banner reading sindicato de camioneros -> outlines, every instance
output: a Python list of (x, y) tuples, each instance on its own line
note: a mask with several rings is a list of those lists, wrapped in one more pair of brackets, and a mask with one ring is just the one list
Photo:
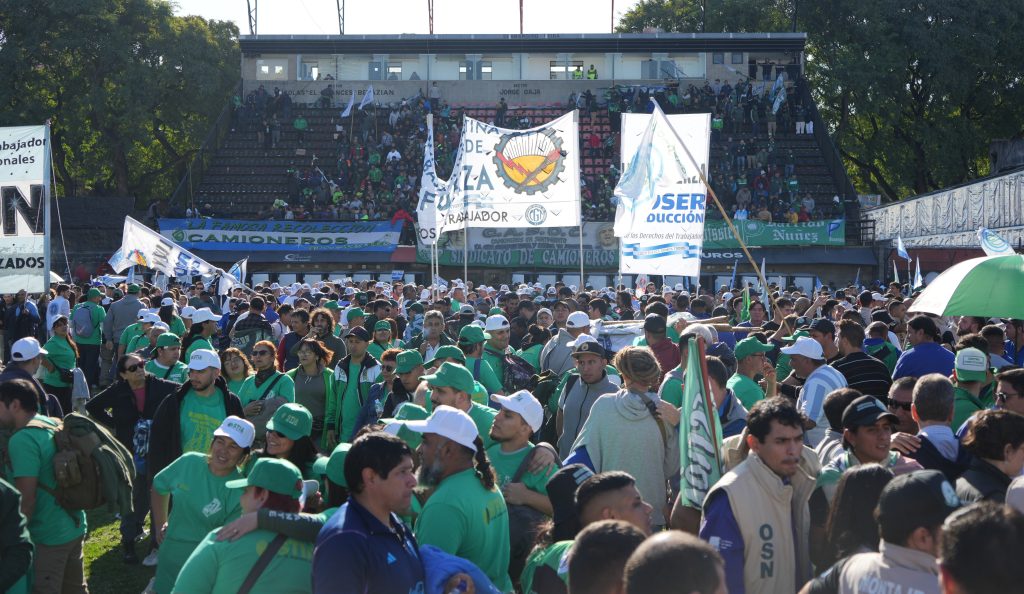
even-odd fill
[[(615, 190), (617, 202), (615, 233), (620, 239), (620, 271), (627, 274), (642, 273), (699, 277), (704, 224), (707, 205), (707, 191), (698, 174), (707, 170), (710, 130), (710, 114), (689, 114), (667, 117), (656, 106), (654, 114), (622, 114), (622, 157), (626, 167)], [(677, 138), (676, 133), (686, 145), (686, 150)], [(691, 160), (687, 150), (697, 162)]]
[(0, 294), (13, 294), (23, 289), (31, 293), (43, 292), (49, 285), (49, 215), (50, 155), (49, 126), (41, 125), (0, 128), (0, 224)]

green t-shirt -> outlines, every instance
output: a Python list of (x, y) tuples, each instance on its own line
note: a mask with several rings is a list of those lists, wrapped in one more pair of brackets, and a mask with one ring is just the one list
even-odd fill
[(279, 398), (283, 398), (289, 402), (295, 402), (295, 386), (292, 378), (282, 372), (275, 372), (275, 375), (270, 377), (257, 388), (255, 384), (255, 375), (249, 376), (241, 385), (236, 394), (239, 398), (243, 407), (252, 402), (257, 400)]
[(489, 448), (495, 443), (489, 435), (491, 427), (497, 414), (497, 410), (485, 405), (480, 404), (476, 402), (472, 402), (468, 414), (474, 422), (477, 428), (485, 449)]
[[(667, 374), (665, 379), (660, 389), (659, 394), (660, 399), (670, 403), (677, 408), (682, 407), (683, 387), (683, 382), (678, 378)], [(675, 368), (680, 370), (680, 367)]]
[(183, 337), (185, 335), (186, 329), (185, 325), (182, 319), (178, 316), (174, 315), (170, 324), (169, 323), (170, 332), (175, 334), (179, 337)]
[[(187, 560), (174, 586), (173, 592), (184, 594), (237, 594), (260, 555), (278, 534), (265, 530), (257, 530), (244, 536), (233, 542), (216, 540), (217, 529), (208, 534)], [(312, 592), (312, 582), (311, 578), (314, 544), (288, 539), (274, 556), (250, 591), (251, 594), (304, 594)]]
[(68, 370), (72, 369), (77, 366), (77, 359), (74, 352), (66, 339), (58, 336), (53, 336), (45, 343), (44, 348), (48, 353), (45, 357), (56, 367), (53, 371), (46, 370), (41, 381), (48, 385), (56, 387), (65, 387), (70, 385), (69, 383), (61, 380), (60, 373), (56, 368)]
[(980, 398), (961, 388), (955, 385), (954, 390), (954, 410), (952, 424), (952, 429), (955, 431), (974, 414), (992, 406)]
[(251, 375), (241, 379), (229, 380), (226, 378), (229, 391), (237, 396), (238, 393), (245, 381), (252, 377)]
[(244, 477), (238, 469), (223, 477), (214, 475), (209, 469), (206, 454), (197, 452), (188, 452), (179, 457), (157, 474), (153, 480), (153, 488), (159, 493), (172, 496), (173, 503), (168, 521), (166, 538), (198, 544), (210, 531), (236, 519), (241, 515), (240, 499), (244, 489), (230, 489), (225, 486), (225, 482)]
[(765, 399), (765, 394), (758, 384), (748, 377), (741, 374), (737, 373), (730, 377), (727, 383), (727, 388), (733, 391), (736, 396), (747, 410), (759, 401)]
[[(568, 587), (568, 556), (574, 542), (570, 540), (556, 542), (544, 548), (534, 550), (528, 558), (521, 576), (521, 590), (523, 594), (538, 594), (545, 584), (552, 583), (552, 580), (561, 580), (566, 591)], [(550, 591), (546, 589), (542, 591)]]
[[(106, 310), (101, 306), (92, 302), (87, 302), (76, 305), (72, 310), (72, 319), (74, 319), (74, 311), (85, 306), (90, 310), (92, 325), (95, 330), (88, 337), (78, 336), (76, 335), (74, 339), (79, 344), (96, 345), (100, 345), (102, 341), (102, 326), (106, 316)], [(75, 326), (73, 320), (71, 324), (72, 330)]]
[(128, 342), (125, 352), (130, 353), (134, 352), (148, 345), (149, 343), (149, 338), (145, 334), (141, 334), (134, 337)]
[[(498, 486), (504, 486), (510, 482), (522, 462), (535, 446), (529, 442), (526, 447), (514, 452), (506, 453), (501, 450), (501, 445), (496, 443), (487, 449), (488, 457), (495, 472)], [(546, 486), (551, 477), (557, 469), (553, 465), (538, 473), (525, 472), (520, 481), (530, 490), (547, 496)]]
[[(85, 535), (87, 526), (84, 511), (68, 511), (60, 507), (53, 496), (40, 487), (57, 488), (53, 468), (53, 456), (57, 453), (52, 431), (31, 427), (16, 431), (9, 439), (10, 465), (6, 474), (13, 479), (28, 477), (37, 477), (36, 502), (33, 515), (27, 526), (35, 545), (55, 546), (65, 544)], [(56, 422), (48, 417), (38, 415), (33, 418), (56, 428)]]
[(510, 555), (509, 517), (504, 499), (498, 489), (486, 490), (471, 467), (445, 478), (427, 502), (417, 520), (415, 534), (420, 545), (429, 544), (475, 563), (502, 592), (512, 592), (512, 584), (508, 574)]
[(144, 334), (144, 331), (141, 323), (137, 322), (130, 325), (124, 329), (119, 339), (118, 344), (126, 347), (125, 353), (131, 352), (129, 345), (131, 345), (133, 339)]
[(376, 360), (380, 361), (384, 351), (393, 348), (403, 348), (403, 343), (399, 340), (393, 340), (384, 345), (381, 345), (376, 342), (371, 342), (367, 349), (367, 353), (374, 357)]
[(190, 360), (191, 354), (198, 349), (203, 349), (216, 351), (208, 339), (201, 336), (198, 336), (190, 345), (187, 350), (185, 358), (186, 361)]
[[(466, 357), (466, 362), (464, 366), (474, 375), (474, 379), (483, 385), (488, 395), (503, 392), (504, 390), (503, 386), (489, 362), (485, 360), (474, 357)], [(477, 374), (477, 363), (479, 360), (479, 371)]]
[(485, 345), (482, 358), (483, 361), (489, 364), (495, 375), (500, 385), (503, 380), (505, 368), (504, 354), (498, 353), (496, 351)]
[(172, 367), (168, 368), (157, 363), (155, 359), (147, 361), (144, 368), (146, 372), (158, 378), (173, 382), (180, 384), (184, 384), (188, 379), (189, 367), (180, 361), (175, 361)]
[(181, 436), (182, 452), (198, 452), (206, 454), (212, 441), (213, 433), (220, 425), (227, 416), (224, 403), (224, 397), (217, 388), (210, 396), (200, 396), (191, 388), (186, 394), (181, 404), (180, 411)]

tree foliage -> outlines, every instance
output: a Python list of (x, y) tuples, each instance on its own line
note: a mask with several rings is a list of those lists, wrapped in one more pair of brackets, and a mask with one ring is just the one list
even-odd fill
[[(889, 201), (935, 190), (985, 175), (989, 172), (988, 148), (990, 140), (1018, 136), (1024, 129), (1024, 46), (1017, 36), (1024, 24), (1024, 3), (1001, 0), (918, 0), (910, 3), (887, 0), (817, 0), (798, 2), (797, 29), (808, 33), (806, 73), (820, 112), (859, 192), (881, 193)], [(756, 0), (708, 0), (707, 32), (790, 31), (794, 1)], [(701, 17), (699, 0), (643, 0), (622, 19), (621, 30), (638, 32), (652, 26), (667, 31), (699, 31)]]
[(239, 80), (238, 30), (234, 23), (174, 16), (168, 3), (158, 0), (0, 0), (0, 101), (0, 125), (23, 125), (51, 121), (54, 169), (60, 195), (132, 195), (144, 200), (168, 196)]

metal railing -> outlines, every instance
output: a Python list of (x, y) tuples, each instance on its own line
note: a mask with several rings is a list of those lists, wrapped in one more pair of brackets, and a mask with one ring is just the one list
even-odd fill
[[(232, 121), (233, 103), (231, 97), (229, 97), (206, 137), (184, 172), (180, 181), (170, 198), (169, 205), (186, 207), (191, 204), (194, 192), (201, 182), (204, 174), (210, 166), (214, 158), (229, 130)], [(238, 94), (241, 98), (242, 84), (240, 80), (231, 94)]]

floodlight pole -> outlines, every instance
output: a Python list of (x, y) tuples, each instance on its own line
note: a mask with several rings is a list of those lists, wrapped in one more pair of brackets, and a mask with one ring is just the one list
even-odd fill
[(257, 8), (258, 0), (247, 0), (247, 5), (248, 19), (250, 35), (257, 35)]
[(519, 15), (520, 35), (524, 34), (524, 0), (519, 0)]
[(429, 34), (433, 35), (434, 31), (434, 0), (427, 0), (428, 10), (428, 26)]
[(336, 0), (336, 6), (338, 15), (339, 31), (340, 36), (345, 34), (345, 0)]

